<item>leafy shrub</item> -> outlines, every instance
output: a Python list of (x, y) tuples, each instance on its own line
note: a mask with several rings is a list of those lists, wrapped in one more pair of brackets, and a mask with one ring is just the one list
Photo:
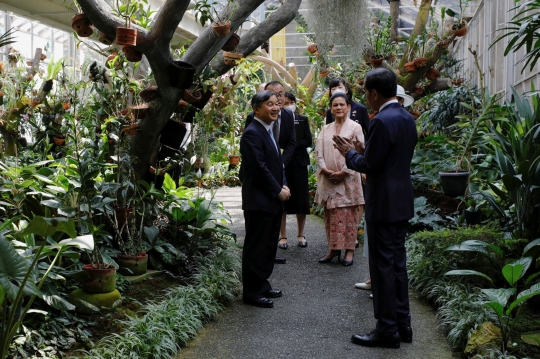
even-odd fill
[(436, 213), (437, 209), (427, 204), (427, 197), (418, 197), (414, 199), (414, 216), (409, 222), (409, 227), (408, 229), (409, 233), (415, 232), (421, 230), (437, 230), (442, 228), (447, 222), (440, 215)]

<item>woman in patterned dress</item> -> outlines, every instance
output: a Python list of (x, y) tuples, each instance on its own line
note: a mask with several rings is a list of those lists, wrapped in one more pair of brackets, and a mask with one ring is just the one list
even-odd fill
[(321, 263), (329, 263), (335, 257), (340, 258), (341, 251), (345, 250), (342, 265), (347, 266), (352, 265), (359, 221), (362, 216), (364, 203), (360, 173), (350, 170), (346, 166), (344, 157), (333, 146), (332, 136), (339, 135), (357, 141), (365, 142), (361, 126), (347, 117), (351, 103), (345, 93), (335, 93), (330, 100), (330, 108), (336, 121), (324, 126), (317, 140), (316, 147), (316, 156), (319, 169), (317, 173), (317, 190), (315, 196), (315, 202), (324, 206), (324, 219), (329, 248), (329, 253), (318, 261)]

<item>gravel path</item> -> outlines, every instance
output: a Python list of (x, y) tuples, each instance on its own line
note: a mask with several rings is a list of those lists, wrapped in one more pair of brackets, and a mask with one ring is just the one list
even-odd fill
[[(296, 218), (291, 215), (288, 219), (289, 250), (278, 249), (278, 254), (287, 258), (287, 265), (276, 265), (270, 281), (275, 289), (281, 289), (285, 295), (274, 300), (274, 308), (266, 309), (243, 305), (240, 298), (218, 316), (215, 322), (207, 324), (198, 337), (179, 353), (176, 359), (269, 359), (276, 358), (315, 359), (338, 358), (373, 358), (448, 359), (453, 358), (451, 350), (436, 322), (433, 309), (417, 298), (415, 293), (411, 292), (411, 306), (414, 340), (412, 344), (402, 344), (400, 350), (361, 347), (350, 342), (351, 335), (366, 333), (375, 328), (372, 302), (369, 298), (369, 292), (353, 288), (355, 283), (369, 278), (367, 259), (361, 257), (362, 246), (356, 250), (355, 264), (349, 268), (335, 262), (328, 264), (319, 264), (318, 259), (328, 253), (323, 220), (315, 216), (308, 216), (305, 233), (309, 244), (307, 248), (296, 247)], [(232, 228), (241, 244), (245, 235), (240, 188), (221, 188), (215, 198), (223, 202), (233, 219)]]

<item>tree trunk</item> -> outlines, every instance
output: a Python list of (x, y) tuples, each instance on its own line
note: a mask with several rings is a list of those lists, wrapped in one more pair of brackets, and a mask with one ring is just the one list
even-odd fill
[(390, 2), (390, 15), (392, 19), (392, 25), (390, 35), (390, 40), (391, 42), (395, 42), (397, 40), (399, 23), (400, 4), (400, 0), (389, 0)]

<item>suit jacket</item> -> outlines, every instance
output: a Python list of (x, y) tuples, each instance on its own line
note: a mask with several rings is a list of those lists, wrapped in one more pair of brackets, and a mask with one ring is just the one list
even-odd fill
[(273, 140), (262, 124), (257, 121), (252, 121), (244, 131), (240, 141), (240, 151), (242, 158), (240, 176), (242, 183), (242, 209), (245, 210), (269, 212), (273, 214), (278, 214), (282, 212), (283, 208), (283, 204), (278, 198), (279, 193), (281, 192), (284, 180), (282, 157), (275, 145)]
[(414, 119), (399, 103), (391, 103), (375, 116), (371, 122), (365, 152), (363, 156), (352, 150), (346, 154), (346, 163), (348, 168), (367, 174), (367, 180), (365, 197), (366, 211), (366, 220), (372, 222), (397, 222), (409, 220), (414, 216), (414, 196), (410, 173), (410, 166), (416, 144), (418, 140), (416, 126)]
[[(367, 109), (364, 105), (357, 103), (353, 101), (351, 105), (351, 114), (350, 118), (354, 121), (361, 125), (363, 133), (365, 138), (367, 138), (368, 131), (370, 126), (370, 121)], [(326, 124), (332, 123), (336, 120), (328, 108), (326, 116)]]
[[(281, 109), (281, 119), (279, 141), (279, 147), (283, 149), (282, 156), (282, 161), (285, 167), (287, 167), (291, 160), (295, 151), (296, 143), (296, 139), (294, 115), (291, 110), (285, 109)], [(246, 118), (245, 128), (247, 129), (254, 117), (254, 115), (252, 111)]]
[(310, 163), (309, 155), (306, 149), (312, 146), (312, 135), (310, 129), (308, 118), (305, 116), (295, 113), (294, 124), (295, 122), (296, 141), (296, 145), (295, 150), (293, 156), (293, 161), (295, 161), (301, 166), (308, 166)]

